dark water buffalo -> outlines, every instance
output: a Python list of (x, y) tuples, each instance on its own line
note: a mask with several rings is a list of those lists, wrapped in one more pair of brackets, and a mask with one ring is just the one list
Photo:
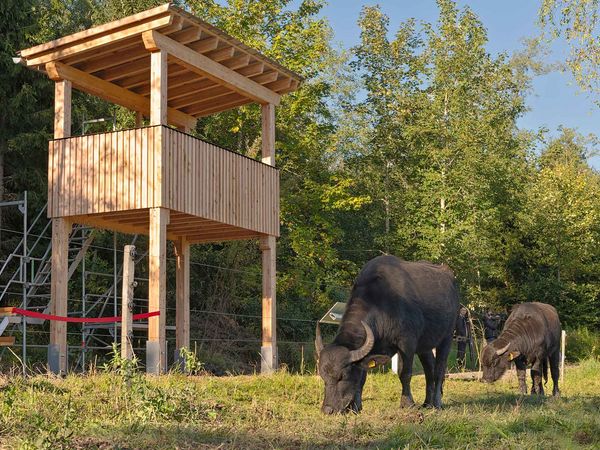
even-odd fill
[(507, 320), (503, 330), (499, 337), (484, 348), (482, 357), (483, 375), (483, 381), (492, 382), (500, 378), (510, 365), (510, 361), (514, 360), (517, 370), (520, 392), (525, 395), (527, 391), (525, 379), (526, 364), (532, 364), (531, 375), (533, 383), (531, 393), (543, 395), (542, 374), (547, 378), (547, 364), (549, 360), (553, 386), (553, 395), (559, 395), (558, 381), (559, 375), (559, 356), (561, 332), (561, 324), (556, 310), (553, 306), (542, 303), (535, 302), (516, 305)]
[[(362, 389), (366, 379), (366, 369), (385, 363), (398, 352), (403, 364), (399, 375), (402, 386), (401, 406), (414, 406), (410, 385), (414, 354), (418, 355), (422, 363), (426, 379), (426, 391), (425, 406), (441, 407), (442, 388), (459, 302), (458, 295), (453, 272), (446, 266), (435, 265), (428, 262), (406, 262), (392, 256), (382, 256), (369, 261), (363, 268), (356, 280), (336, 337), (332, 343), (324, 347), (317, 327), (316, 347), (319, 363), (319, 373), (325, 383), (325, 396), (321, 411), (328, 414), (336, 412), (361, 411)], [(436, 348), (436, 357), (431, 351)]]

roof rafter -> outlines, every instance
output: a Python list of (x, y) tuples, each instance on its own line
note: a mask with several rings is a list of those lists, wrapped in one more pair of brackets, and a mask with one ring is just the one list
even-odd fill
[[(114, 84), (59, 62), (51, 62), (46, 64), (46, 70), (50, 78), (54, 80), (69, 80), (79, 89), (86, 92), (109, 101), (126, 107), (132, 110), (140, 112), (145, 115), (150, 115), (150, 99), (120, 87)], [(193, 128), (196, 122), (194, 117), (172, 108), (168, 108), (168, 122), (175, 125)]]
[(162, 50), (166, 52), (180, 64), (195, 72), (212, 79), (228, 87), (238, 93), (262, 104), (270, 103), (276, 105), (280, 104), (280, 95), (226, 67), (172, 39), (154, 30), (149, 30), (142, 33), (142, 37), (147, 50), (152, 51)]

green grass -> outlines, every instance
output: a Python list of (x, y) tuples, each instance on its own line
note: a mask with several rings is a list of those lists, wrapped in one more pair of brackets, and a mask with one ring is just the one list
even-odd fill
[[(490, 385), (466, 381), (447, 381), (445, 388), (445, 408), (441, 411), (416, 408), (405, 410), (399, 408), (400, 383), (393, 374), (371, 374), (365, 387), (363, 411), (360, 415), (324, 416), (319, 411), (323, 393), (322, 383), (318, 377), (280, 373), (273, 376), (191, 377), (174, 374), (158, 378), (138, 376), (126, 380), (116, 374), (98, 374), (90, 376), (71, 376), (61, 379), (38, 376), (25, 380), (19, 377), (0, 378), (0, 448), (101, 448), (142, 449), (233, 448), (436, 448), (507, 449), (600, 448), (600, 361), (589, 360), (568, 369), (561, 399), (524, 397), (517, 396), (515, 381)], [(413, 378), (413, 391), (416, 401), (423, 402), (423, 376)]]

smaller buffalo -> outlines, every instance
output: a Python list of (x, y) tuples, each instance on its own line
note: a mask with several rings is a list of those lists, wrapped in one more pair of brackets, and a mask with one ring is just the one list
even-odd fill
[(519, 389), (522, 394), (527, 394), (526, 377), (526, 365), (531, 364), (531, 375), (533, 383), (531, 393), (543, 395), (542, 373), (547, 380), (547, 367), (549, 362), (553, 385), (553, 395), (559, 395), (558, 381), (559, 377), (559, 360), (561, 325), (556, 309), (552, 305), (536, 302), (516, 305), (508, 318), (501, 334), (483, 349), (482, 361), (484, 382), (493, 382), (499, 379), (509, 367), (511, 361), (515, 361), (519, 383)]

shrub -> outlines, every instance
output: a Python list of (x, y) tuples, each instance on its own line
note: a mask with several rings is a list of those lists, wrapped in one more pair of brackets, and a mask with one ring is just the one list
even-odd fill
[(576, 362), (591, 358), (597, 359), (600, 358), (600, 333), (591, 330), (586, 327), (580, 327), (575, 329), (567, 330), (567, 339), (565, 352), (566, 354), (566, 360), (570, 362)]

